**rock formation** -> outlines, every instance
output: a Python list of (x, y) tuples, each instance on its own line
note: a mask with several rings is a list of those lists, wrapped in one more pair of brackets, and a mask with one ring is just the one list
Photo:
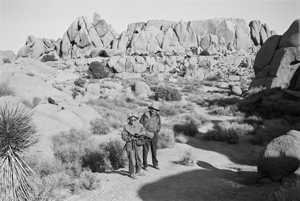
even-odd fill
[(288, 88), (292, 90), (299, 90), (300, 88), (299, 75), (297, 71), (300, 65), (300, 52), (299, 48), (300, 44), (300, 19), (296, 19), (291, 25), (287, 31), (282, 35), (274, 35), (268, 38), (265, 42), (261, 48), (257, 53), (254, 64), (255, 78), (251, 83), (250, 87), (255, 87), (260, 86), (268, 88), (280, 87), (280, 88), (284, 89)]
[(269, 30), (269, 27), (257, 20), (250, 22), (249, 27), (243, 19), (235, 18), (219, 18), (184, 22), (180, 21), (150, 20), (146, 22), (141, 22), (129, 24), (126, 31), (119, 34), (101, 18), (99, 14), (95, 13), (92, 22), (86, 17), (82, 16), (74, 20), (61, 39), (55, 40), (37, 38), (29, 36), (24, 47), (18, 52), (18, 57), (27, 57), (38, 58), (46, 54), (54, 54), (64, 59), (72, 59), (88, 57), (107, 56), (121, 55), (124, 54), (130, 55), (134, 54), (143, 56), (162, 52), (167, 55), (172, 55), (187, 54), (187, 52), (192, 52), (192, 54), (198, 54), (203, 50), (207, 51), (210, 55), (223, 55), (229, 52), (255, 52), (274, 32)]

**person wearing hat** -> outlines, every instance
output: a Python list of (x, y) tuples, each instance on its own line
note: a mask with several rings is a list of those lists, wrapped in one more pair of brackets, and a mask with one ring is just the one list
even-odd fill
[(154, 168), (159, 169), (157, 157), (157, 149), (158, 135), (161, 129), (161, 118), (159, 112), (159, 108), (158, 104), (154, 102), (153, 104), (148, 107), (150, 111), (145, 112), (142, 116), (139, 123), (143, 124), (143, 125), (146, 130), (147, 134), (150, 134), (154, 136), (147, 139), (149, 139), (150, 140), (146, 140), (144, 145), (143, 146), (143, 166), (145, 170), (146, 170), (148, 166), (147, 157), (149, 150), (149, 148), (151, 148), (152, 158), (152, 163)]
[(128, 119), (128, 124), (125, 125), (121, 134), (121, 138), (126, 142), (124, 149), (126, 150), (129, 162), (129, 173), (131, 178), (136, 179), (138, 178), (135, 176), (144, 176), (145, 174), (141, 172), (142, 166), (142, 161), (141, 163), (142, 155), (142, 151), (143, 147), (142, 145), (143, 141), (142, 139), (145, 134), (146, 136), (146, 132), (143, 126), (143, 125), (136, 121), (140, 118), (135, 114), (131, 113), (130, 113), (127, 119)]

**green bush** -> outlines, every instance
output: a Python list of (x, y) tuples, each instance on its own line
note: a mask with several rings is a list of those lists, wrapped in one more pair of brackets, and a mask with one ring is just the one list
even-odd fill
[(84, 87), (85, 83), (86, 85), (86, 80), (81, 78), (79, 78), (75, 80), (74, 83), (75, 85), (80, 87)]
[(88, 72), (91, 77), (91, 78), (98, 79), (102, 79), (108, 77), (110, 73), (109, 69), (106, 66), (106, 65), (105, 61), (101, 62), (101, 63), (98, 61), (94, 61), (90, 63), (89, 68), (89, 72)]
[(160, 86), (156, 87), (152, 87), (151, 90), (153, 90), (155, 93), (154, 97), (156, 101), (157, 100), (160, 99), (168, 101), (178, 101), (182, 100), (181, 94), (180, 93), (177, 89), (167, 86)]
[(159, 134), (158, 137), (158, 145), (157, 143), (158, 149), (168, 148), (171, 148), (175, 146), (175, 139), (174, 134), (172, 130), (167, 128), (162, 128), (162, 129)]
[(226, 142), (229, 144), (237, 144), (239, 141), (239, 137), (237, 129), (231, 128), (231, 124), (228, 122), (220, 122), (222, 123), (215, 124), (213, 128), (214, 129), (209, 131), (204, 135), (204, 139), (206, 140), (221, 141)]
[(108, 153), (108, 155), (107, 157), (109, 160), (113, 169), (118, 169), (124, 167), (125, 167), (126, 161), (126, 156), (125, 158), (123, 147), (124, 149), (124, 145), (121, 145), (121, 142), (118, 140), (112, 140), (104, 144), (100, 145), (100, 148), (103, 148), (104, 151)]
[(56, 60), (55, 55), (49, 54), (45, 55), (44, 55), (41, 60), (41, 62), (53, 61), (57, 61), (57, 58)]
[(297, 181), (291, 184), (285, 183), (283, 187), (282, 185), (278, 191), (273, 193), (269, 196), (268, 201), (296, 201), (300, 200), (300, 180), (298, 179)]
[(110, 126), (107, 120), (102, 118), (98, 118), (94, 120), (93, 120), (90, 122), (91, 128), (90, 127), (92, 134), (97, 135), (105, 135), (109, 133), (110, 131)]

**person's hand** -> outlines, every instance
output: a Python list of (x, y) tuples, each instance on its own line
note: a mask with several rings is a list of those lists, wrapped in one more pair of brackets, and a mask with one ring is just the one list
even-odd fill
[(137, 133), (133, 136), (137, 138), (141, 136), (139, 133)]

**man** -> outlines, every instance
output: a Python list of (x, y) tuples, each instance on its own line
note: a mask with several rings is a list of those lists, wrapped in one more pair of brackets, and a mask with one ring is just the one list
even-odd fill
[(158, 135), (160, 131), (161, 127), (161, 117), (160, 117), (158, 104), (154, 102), (151, 106), (148, 107), (150, 111), (145, 112), (142, 116), (139, 123), (143, 124), (144, 128), (146, 129), (147, 133), (152, 133), (153, 135), (152, 139), (146, 140), (145, 144), (143, 146), (143, 165), (145, 170), (147, 170), (148, 164), (147, 160), (147, 156), (149, 151), (149, 147), (151, 148), (152, 158), (152, 162), (153, 166), (155, 169), (159, 169), (157, 157), (157, 149)]
[(129, 162), (129, 174), (132, 179), (137, 179), (136, 175), (137, 176), (145, 176), (145, 174), (141, 172), (142, 166), (142, 161), (141, 163), (142, 155), (142, 151), (143, 147), (140, 140), (146, 133), (145, 129), (144, 129), (143, 125), (136, 121), (139, 119), (137, 115), (130, 113), (130, 114), (127, 119), (128, 119), (128, 124), (125, 125), (123, 130), (121, 134), (121, 138), (126, 142), (124, 149), (126, 150)]

